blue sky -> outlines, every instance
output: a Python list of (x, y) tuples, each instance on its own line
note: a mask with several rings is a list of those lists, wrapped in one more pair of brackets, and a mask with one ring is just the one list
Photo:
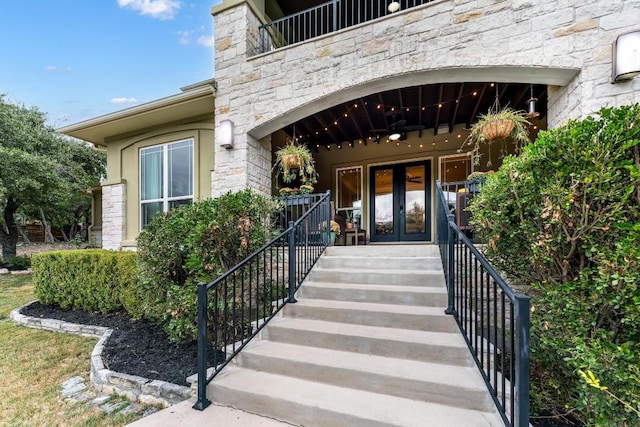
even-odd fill
[(60, 127), (181, 92), (180, 87), (214, 77), (213, 62), (213, 20), (209, 9), (222, 0), (0, 0), (0, 93), (6, 95), (9, 101), (35, 107), (47, 114), (49, 123), (55, 127)]

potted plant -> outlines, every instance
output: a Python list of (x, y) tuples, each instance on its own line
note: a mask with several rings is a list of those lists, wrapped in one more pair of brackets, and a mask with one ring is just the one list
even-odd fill
[[(336, 237), (341, 234), (340, 226), (335, 220), (330, 220), (328, 233), (327, 237), (329, 238), (328, 245), (332, 246), (335, 242)], [(327, 221), (323, 221), (323, 222), (319, 224), (319, 228), (326, 233), (327, 231)]]
[(312, 194), (314, 190), (314, 188), (312, 185), (308, 184), (304, 184), (300, 186), (299, 191), (300, 189), (300, 194), (306, 195), (308, 194)]
[(276, 158), (273, 170), (277, 175), (281, 176), (283, 183), (288, 184), (298, 180), (303, 184), (316, 184), (318, 175), (315, 169), (315, 162), (310, 151), (306, 146), (294, 143), (288, 143), (284, 146), (276, 151)]
[(290, 196), (297, 195), (298, 193), (298, 189), (294, 188), (286, 187), (282, 187), (284, 188), (280, 188), (279, 191), (280, 195), (285, 197)]
[[(509, 141), (514, 143), (516, 152), (520, 151), (524, 145), (530, 144), (529, 130), (530, 122), (526, 119), (524, 111), (519, 111), (508, 107), (503, 109), (491, 109), (485, 114), (480, 115), (477, 122), (472, 126), (470, 132), (463, 145), (473, 146), (474, 158), (474, 163), (479, 165), (480, 155), (480, 149), (482, 144), (490, 145), (495, 142), (500, 142), (504, 153), (505, 149), (504, 144)], [(491, 152), (489, 149), (489, 159), (486, 166), (492, 166), (491, 159)], [(462, 147), (457, 151), (462, 153)]]
[(353, 228), (354, 224), (353, 223), (353, 210), (346, 210), (345, 213), (346, 228)]

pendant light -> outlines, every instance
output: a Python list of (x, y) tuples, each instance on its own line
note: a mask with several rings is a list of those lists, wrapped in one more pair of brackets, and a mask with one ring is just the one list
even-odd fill
[(525, 113), (525, 117), (530, 118), (535, 118), (540, 116), (540, 113), (536, 111), (536, 107), (535, 103), (539, 100), (533, 96), (533, 89), (531, 83), (530, 85), (530, 98), (527, 102), (528, 106), (528, 111), (526, 115)]
[(397, 12), (400, 8), (400, 4), (398, 1), (394, 1), (390, 3), (388, 7), (388, 11), (391, 13)]

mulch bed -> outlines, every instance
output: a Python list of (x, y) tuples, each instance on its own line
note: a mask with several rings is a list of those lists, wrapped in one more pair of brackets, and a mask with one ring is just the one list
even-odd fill
[(117, 372), (140, 376), (145, 378), (161, 380), (180, 385), (187, 386), (186, 378), (196, 372), (197, 360), (197, 341), (178, 343), (170, 340), (162, 328), (146, 320), (135, 320), (125, 313), (104, 314), (79, 310), (68, 310), (35, 302), (20, 312), (26, 316), (55, 319), (78, 324), (102, 326), (113, 329), (113, 333), (107, 341), (103, 354), (103, 362), (107, 368)]

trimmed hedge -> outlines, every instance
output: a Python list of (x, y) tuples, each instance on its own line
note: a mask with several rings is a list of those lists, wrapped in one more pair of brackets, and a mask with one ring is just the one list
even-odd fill
[(42, 304), (58, 305), (63, 308), (74, 309), (80, 309), (105, 313), (124, 310), (123, 299), (128, 299), (128, 305), (135, 305), (130, 290), (135, 288), (137, 280), (136, 253), (132, 252), (117, 252), (100, 249), (88, 249), (83, 250), (71, 250), (50, 252), (32, 255), (33, 281), (36, 295)]

